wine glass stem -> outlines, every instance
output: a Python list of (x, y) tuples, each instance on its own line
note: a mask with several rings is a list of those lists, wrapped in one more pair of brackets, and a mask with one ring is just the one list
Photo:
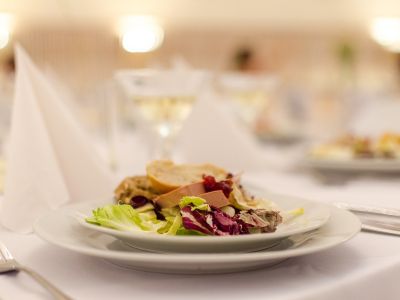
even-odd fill
[(173, 129), (168, 126), (160, 126), (159, 130), (158, 128), (159, 142), (157, 146), (156, 144), (155, 153), (155, 157), (158, 159), (172, 159), (173, 150), (175, 145), (176, 137), (176, 133)]
[(171, 135), (167, 137), (165, 137), (163, 138), (160, 150), (160, 158), (163, 159), (172, 159), (172, 153), (175, 141), (175, 137)]

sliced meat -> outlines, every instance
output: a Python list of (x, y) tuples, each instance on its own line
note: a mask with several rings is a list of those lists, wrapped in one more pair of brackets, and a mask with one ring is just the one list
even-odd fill
[(223, 190), (215, 190), (217, 191), (213, 191), (197, 195), (196, 196), (200, 197), (206, 200), (209, 205), (214, 207), (219, 208), (226, 206), (230, 204), (229, 200), (224, 194), (222, 191)]
[(178, 205), (182, 197), (187, 196), (197, 196), (205, 193), (205, 188), (204, 190), (203, 182), (198, 182), (196, 183), (190, 184), (176, 189), (169, 192), (161, 195), (155, 198), (154, 201), (156, 203), (161, 207), (164, 208), (170, 208)]

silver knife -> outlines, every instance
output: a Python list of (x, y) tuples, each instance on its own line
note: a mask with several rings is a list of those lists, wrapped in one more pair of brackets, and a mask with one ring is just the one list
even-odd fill
[(393, 235), (400, 236), (400, 223), (396, 222), (385, 222), (369, 219), (362, 219), (362, 230), (383, 233)]
[(371, 206), (361, 205), (357, 205), (341, 202), (335, 202), (334, 205), (340, 208), (341, 208), (357, 213), (373, 214), (380, 215), (395, 217), (400, 217), (400, 209), (388, 208), (384, 208)]
[[(362, 223), (362, 230), (365, 231), (381, 233), (393, 235), (400, 236), (400, 222), (393, 221), (400, 217), (400, 210), (389, 208), (384, 208), (362, 205), (355, 205), (347, 203), (341, 202), (337, 202), (333, 204), (340, 208), (348, 210), (356, 214), (360, 214), (360, 220)], [(379, 219), (373, 219), (369, 217), (365, 217), (364, 214), (375, 215)], [(389, 220), (379, 220), (383, 217), (390, 217)]]

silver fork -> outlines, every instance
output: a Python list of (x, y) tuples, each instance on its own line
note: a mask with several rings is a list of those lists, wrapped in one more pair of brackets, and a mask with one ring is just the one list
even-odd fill
[(312, 231), (300, 234), (297, 234), (286, 239), (279, 241), (275, 244), (268, 248), (262, 250), (275, 251), (279, 251), (292, 249), (297, 248), (301, 246), (307, 242), (317, 237), (323, 236), (320, 230), (317, 229)]
[(73, 299), (65, 294), (52, 284), (39, 274), (32, 270), (21, 265), (16, 261), (8, 250), (4, 245), (0, 243), (0, 274), (4, 273), (13, 272), (23, 271), (27, 273), (47, 290), (51, 293), (54, 299), (61, 300), (71, 300)]

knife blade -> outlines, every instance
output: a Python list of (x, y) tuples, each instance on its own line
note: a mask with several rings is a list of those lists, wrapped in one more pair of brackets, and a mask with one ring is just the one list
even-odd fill
[(387, 216), (396, 217), (400, 217), (400, 210), (398, 209), (390, 208), (374, 207), (376, 206), (359, 205), (351, 204), (343, 202), (335, 202), (334, 205), (340, 208), (348, 210), (353, 212), (356, 213), (373, 214)]
[(362, 230), (367, 231), (382, 233), (393, 235), (400, 236), (400, 223), (396, 222), (386, 222), (369, 219), (362, 219)]

